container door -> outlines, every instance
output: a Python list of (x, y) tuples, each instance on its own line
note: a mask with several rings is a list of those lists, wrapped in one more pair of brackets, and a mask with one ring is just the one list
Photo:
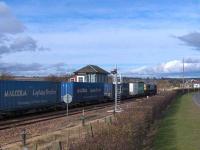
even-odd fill
[(133, 88), (133, 83), (129, 83), (129, 91), (130, 95), (133, 95), (134, 90), (133, 92), (134, 89)]
[(70, 99), (70, 102), (73, 98), (73, 87), (74, 83), (64, 83), (64, 81), (61, 85), (61, 101), (64, 102), (64, 99)]

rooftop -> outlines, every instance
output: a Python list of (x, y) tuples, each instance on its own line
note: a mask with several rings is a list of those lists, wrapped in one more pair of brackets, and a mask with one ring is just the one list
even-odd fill
[(98, 66), (94, 65), (88, 65), (74, 72), (75, 73), (95, 73), (104, 74), (108, 74), (110, 73), (106, 71)]

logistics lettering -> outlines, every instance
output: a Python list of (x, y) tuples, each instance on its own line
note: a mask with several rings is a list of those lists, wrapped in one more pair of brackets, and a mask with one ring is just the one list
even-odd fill
[(84, 88), (80, 88), (82, 89), (77, 89), (77, 93), (87, 93), (88, 90)]
[(45, 94), (45, 90), (33, 90), (33, 96), (45, 96), (46, 92)]
[(18, 97), (27, 96), (27, 91), (25, 90), (12, 90), (10, 91), (6, 90), (4, 94), (4, 97)]
[(4, 97), (22, 97), (30, 95), (32, 93), (33, 96), (41, 96), (52, 95), (56, 95), (57, 92), (55, 90), (51, 89), (46, 89), (44, 90), (33, 90), (32, 92), (28, 90), (5, 90), (4, 93)]
[(101, 92), (101, 89), (96, 88), (94, 89), (90, 89), (90, 92), (93, 93)]

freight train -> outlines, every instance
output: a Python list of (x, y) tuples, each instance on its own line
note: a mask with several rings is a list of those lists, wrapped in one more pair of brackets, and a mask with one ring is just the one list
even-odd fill
[[(76, 106), (80, 104), (99, 103), (109, 101), (113, 101), (115, 96), (115, 85), (108, 83), (92, 83), (70, 82), (60, 82), (38, 81), (6, 81), (0, 80), (0, 117), (5, 116), (12, 114), (22, 114), (26, 113), (30, 111), (38, 111), (61, 107), (66, 106), (64, 103), (66, 100), (70, 102), (69, 107)], [(157, 94), (157, 88), (155, 84), (145, 84), (142, 82), (132, 82), (134, 83), (129, 83), (117, 84), (120, 88), (120, 95), (121, 99), (151, 95)]]

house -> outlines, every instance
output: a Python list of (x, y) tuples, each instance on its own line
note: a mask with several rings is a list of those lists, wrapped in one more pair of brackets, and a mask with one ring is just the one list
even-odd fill
[(200, 88), (200, 81), (198, 80), (193, 80), (191, 81), (193, 85), (193, 88)]
[(88, 65), (74, 72), (74, 74), (70, 79), (71, 82), (99, 82), (106, 83), (108, 82), (108, 78), (109, 72), (108, 72), (101, 68), (95, 65)]

